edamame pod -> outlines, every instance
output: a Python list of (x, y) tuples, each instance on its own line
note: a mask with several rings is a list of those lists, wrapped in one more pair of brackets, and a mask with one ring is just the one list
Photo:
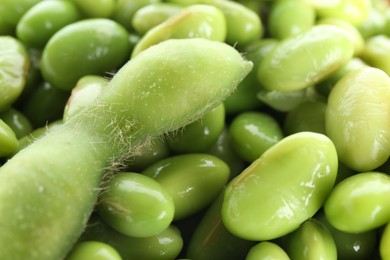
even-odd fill
[(318, 259), (335, 260), (337, 259), (337, 252), (336, 245), (332, 236), (332, 235), (325, 225), (313, 218), (307, 220), (296, 230), (290, 234), (283, 238), (283, 245), (286, 249), (287, 254), (289, 255), (291, 259), (310, 260)]
[(292, 38), (288, 38), (279, 43), (263, 60), (259, 66), (257, 73), (258, 79), (264, 87), (269, 90), (276, 90), (285, 92), (303, 89), (313, 85), (319, 82), (344, 65), (352, 57), (354, 49), (353, 45), (350, 39), (343, 30), (335, 26), (329, 25), (316, 25), (309, 30)]
[(340, 161), (352, 169), (358, 171), (370, 171), (380, 166), (389, 158), (390, 152), (390, 119), (387, 112), (390, 111), (390, 105), (388, 101), (390, 98), (390, 79), (386, 73), (378, 69), (370, 67), (365, 67), (351, 72), (344, 76), (332, 89), (328, 99), (328, 104), (325, 116), (325, 125), (327, 134), (335, 144)]
[(63, 116), (63, 120), (66, 121), (75, 114), (77, 113), (89, 104), (93, 103), (103, 90), (103, 88), (107, 85), (109, 81), (105, 78), (101, 76), (88, 75), (79, 79), (75, 86), (72, 90), (64, 109)]
[(6, 259), (11, 255), (17, 259), (59, 259), (64, 257), (82, 232), (96, 202), (102, 176), (107, 169), (115, 170), (121, 162), (155, 137), (184, 126), (199, 119), (208, 111), (222, 102), (225, 97), (231, 93), (252, 68), (252, 64), (244, 59), (234, 48), (223, 43), (202, 39), (182, 39), (165, 41), (146, 50), (123, 66), (115, 75), (107, 88), (96, 101), (56, 129), (47, 134), (15, 155), (0, 168), (0, 223), (7, 223), (0, 232), (0, 259)]
[(100, 18), (82, 20), (65, 26), (54, 34), (46, 45), (43, 51), (41, 61), (41, 69), (44, 79), (56, 87), (66, 91), (70, 91), (81, 77), (92, 74), (101, 75), (113, 69), (119, 68), (127, 60), (130, 53), (129, 35), (125, 28), (112, 20)]
[(142, 51), (151, 46), (168, 39), (193, 38), (204, 38), (221, 42), (225, 41), (226, 35), (226, 22), (223, 13), (215, 7), (208, 5), (192, 5), (183, 9), (175, 15), (148, 31), (140, 40), (134, 48), (131, 55), (133, 57)]
[(0, 76), (1, 74), (0, 83), (0, 112), (2, 112), (9, 108), (17, 99), (23, 91), (26, 81), (27, 74), (29, 67), (29, 61), (27, 52), (24, 46), (17, 39), (10, 36), (0, 36)]
[(260, 241), (274, 239), (287, 234), (299, 227), (302, 223), (315, 214), (320, 208), (333, 187), (336, 177), (338, 160), (335, 147), (329, 138), (322, 134), (307, 132), (301, 132), (286, 137), (265, 152), (259, 159), (254, 162), (239, 175), (229, 183), (226, 189), (222, 209), (222, 219), (227, 229), (235, 235), (245, 239)]
[(80, 17), (79, 13), (76, 7), (72, 2), (64, 1), (42, 1), (31, 8), (22, 16), (17, 25), (16, 32), (17, 37), (25, 44), (32, 47), (43, 48), (48, 41), (52, 36), (52, 35), (65, 26), (77, 21)]
[(378, 172), (366, 172), (359, 173), (345, 179), (338, 183), (329, 195), (324, 205), (324, 210), (327, 221), (336, 228), (345, 232), (356, 233), (369, 231), (384, 225), (390, 221), (390, 206), (389, 202), (390, 194), (390, 176), (386, 174)]
[(145, 169), (142, 173), (154, 179), (164, 187), (172, 197), (175, 207), (174, 219), (176, 220), (185, 218), (203, 209), (210, 204), (218, 195), (224, 187), (228, 180), (230, 172), (229, 168), (225, 162), (214, 156), (206, 154), (185, 154), (170, 157), (155, 163)]

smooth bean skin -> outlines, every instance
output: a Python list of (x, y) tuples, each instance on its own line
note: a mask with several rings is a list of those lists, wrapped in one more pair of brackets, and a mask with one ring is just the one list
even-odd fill
[(337, 17), (347, 21), (351, 23), (356, 26), (357, 26), (364, 22), (368, 18), (371, 7), (371, 0), (342, 0), (340, 1), (335, 1), (334, 3), (327, 5), (317, 6), (316, 10), (318, 17)]
[(244, 160), (251, 163), (256, 160), (267, 150), (278, 142), (283, 139), (284, 135), (277, 121), (271, 116), (265, 113), (254, 111), (247, 111), (249, 112), (244, 112), (234, 117), (229, 127), (232, 143), (232, 145), (237, 153)]
[(215, 6), (221, 10), (225, 14), (227, 30), (226, 41), (227, 43), (234, 46), (242, 47), (254, 42), (262, 37), (264, 33), (263, 25), (259, 15), (252, 10), (241, 4), (237, 2), (232, 1), (216, 0), (202, 0), (201, 2)]
[(316, 216), (316, 220), (317, 219), (326, 226), (326, 227), (331, 233), (336, 245), (337, 251), (337, 255), (338, 259), (352, 259), (356, 260), (360, 259), (362, 260), (371, 258), (377, 246), (377, 230), (375, 230), (359, 233), (350, 233), (341, 231), (335, 228), (326, 220), (325, 216), (322, 212)]
[(306, 88), (319, 82), (341, 67), (352, 57), (354, 49), (352, 42), (342, 29), (335, 26), (327, 25), (316, 25), (309, 30), (292, 38), (288, 38), (279, 43), (264, 59), (259, 66), (257, 73), (258, 79), (264, 87), (269, 90), (276, 90), (285, 92), (297, 90)]
[(319, 221), (313, 218), (307, 220), (296, 230), (284, 238), (283, 239), (284, 246), (287, 253), (290, 257), (292, 259), (308, 260), (321, 259), (334, 260), (338, 259), (336, 245), (332, 236), (332, 235), (325, 225)]
[(369, 15), (357, 28), (361, 34), (364, 38), (364, 39), (368, 39), (373, 36), (382, 34), (386, 34), (388, 30), (388, 21), (387, 14), (388, 16), (388, 11), (383, 11), (387, 9), (388, 8), (386, 7), (378, 9), (379, 8), (371, 8)]
[(15, 134), (11, 128), (1, 119), (0, 120), (0, 157), (4, 157), (10, 155), (16, 151), (18, 147), (18, 142)]
[(132, 27), (132, 19), (137, 10), (141, 8), (150, 4), (153, 4), (163, 2), (160, 0), (118, 0), (116, 3), (115, 9), (112, 18), (117, 22), (126, 28), (127, 30), (131, 31), (135, 30)]
[(386, 35), (376, 35), (366, 40), (366, 44), (361, 54), (361, 58), (368, 64), (372, 66), (380, 69), (390, 75), (390, 61), (389, 63), (390, 55), (390, 37)]
[(170, 226), (162, 232), (154, 236), (142, 238), (137, 238), (124, 235), (111, 228), (100, 219), (96, 217), (92, 217), (89, 222), (85, 231), (82, 235), (79, 241), (88, 241), (92, 240), (96, 241), (100, 241), (108, 244), (115, 248), (124, 260), (141, 259), (154, 259), (169, 260), (176, 259), (183, 247), (183, 239), (179, 230), (174, 226)]
[(255, 242), (243, 239), (236, 236), (229, 232), (224, 225), (221, 219), (221, 210), (223, 199), (223, 192), (221, 192), (218, 197), (213, 202), (211, 206), (207, 210), (191, 236), (188, 243), (188, 248), (186, 252), (185, 257), (189, 259), (198, 259), (207, 260), (224, 259), (229, 260), (244, 259), (247, 253), (255, 243)]
[(271, 36), (278, 39), (283, 39), (297, 35), (310, 29), (315, 23), (315, 16), (316, 16), (314, 8), (304, 0), (278, 0), (274, 1), (269, 12), (268, 23), (267, 27)]
[(41, 127), (45, 125), (49, 122), (60, 119), (63, 115), (63, 111), (66, 103), (69, 98), (69, 93), (59, 89), (55, 87), (49, 83), (43, 82), (27, 97), (23, 103), (21, 108), (21, 112), (28, 118), (34, 128)]
[(122, 258), (116, 250), (110, 245), (102, 242), (96, 241), (86, 241), (77, 243), (70, 253), (67, 255), (66, 260), (83, 260), (87, 259), (102, 260), (122, 260)]
[(318, 21), (317, 20), (317, 24), (332, 25), (337, 26), (340, 28), (345, 30), (347, 36), (350, 37), (352, 44), (353, 42), (354, 48), (354, 55), (355, 57), (360, 55), (363, 50), (365, 44), (364, 39), (359, 30), (350, 23), (342, 19), (331, 17), (327, 17), (329, 18), (324, 18)]
[(14, 35), (16, 26), (19, 20), (23, 15), (27, 11), (36, 4), (43, 0), (2, 0), (0, 3), (0, 34), (5, 35)]
[(141, 173), (154, 179), (164, 187), (172, 197), (175, 207), (174, 219), (177, 220), (187, 217), (203, 209), (210, 204), (218, 195), (224, 187), (229, 178), (230, 170), (225, 162), (214, 156), (206, 154), (184, 154), (170, 157), (157, 162), (147, 168)]
[(279, 42), (275, 39), (270, 38), (268, 39), (262, 39), (257, 41), (252, 44), (248, 45), (243, 52), (244, 57), (249, 60), (253, 63), (253, 69), (249, 73), (247, 77), (238, 85), (236, 91), (234, 92), (224, 100), (227, 115), (228, 114), (233, 114), (249, 110), (259, 109), (262, 105), (262, 103), (256, 95), (262, 87), (260, 83), (257, 78), (257, 69), (261, 61), (272, 48)]
[(222, 103), (213, 109), (205, 115), (199, 120), (188, 125), (183, 128), (168, 134), (167, 139), (167, 145), (169, 146), (170, 150), (176, 153), (195, 153), (206, 152), (217, 140), (219, 136), (222, 132), (225, 126), (225, 111), (224, 106)]
[(43, 48), (48, 41), (55, 32), (67, 25), (77, 21), (80, 17), (79, 12), (76, 7), (72, 2), (64, 1), (42, 1), (31, 8), (22, 16), (17, 25), (16, 32), (17, 37), (26, 45), (37, 48)]
[(257, 244), (250, 249), (245, 259), (246, 260), (288, 260), (290, 259), (286, 252), (280, 246), (275, 243), (266, 241)]
[(100, 215), (107, 224), (119, 232), (126, 235), (136, 237), (146, 237), (156, 235), (165, 230), (172, 222), (175, 210), (172, 198), (168, 191), (152, 178), (138, 173), (123, 172), (117, 174), (109, 181), (104, 190), (100, 195), (97, 207)]
[(91, 75), (87, 75), (79, 79), (75, 86), (72, 90), (69, 98), (64, 108), (63, 119), (65, 123), (68, 119), (76, 114), (85, 107), (90, 104), (94, 102), (95, 100), (100, 94), (109, 82), (108, 79), (101, 76)]
[(329, 195), (324, 205), (324, 210), (327, 221), (336, 228), (342, 231), (352, 233), (359, 233), (369, 231), (379, 227), (389, 222), (390, 218), (390, 207), (389, 203), (390, 193), (390, 176), (386, 174), (378, 172), (362, 172), (349, 177), (338, 183)]
[(390, 242), (390, 221), (385, 227), (383, 232), (381, 236), (380, 245), (380, 255), (382, 259), (390, 259), (390, 246), (389, 248)]
[(135, 13), (132, 19), (132, 26), (137, 33), (143, 36), (147, 31), (163, 22), (169, 18), (175, 15), (183, 9), (180, 5), (169, 3), (156, 3), (154, 4), (150, 4), (139, 9)]
[(13, 131), (18, 139), (23, 138), (21, 137), (25, 136), (30, 133), (33, 129), (32, 125), (26, 116), (18, 110), (13, 108), (11, 108), (6, 111), (0, 114), (0, 119), (2, 119)]
[(23, 90), (26, 83), (26, 79), (29, 66), (29, 61), (27, 52), (24, 46), (15, 38), (11, 36), (0, 36), (0, 74), (2, 75), (0, 79), (0, 112), (2, 112), (9, 108), (17, 99), (21, 94)]
[(324, 134), (326, 134), (325, 125), (325, 119), (326, 103), (322, 101), (308, 101), (300, 104), (287, 113), (284, 123), (283, 127), (284, 131), (287, 135), (299, 132), (305, 131), (309, 131)]
[(116, 5), (117, 1), (113, 0), (71, 0), (79, 9), (84, 16), (90, 18), (109, 18), (113, 15)]
[(208, 5), (192, 5), (183, 9), (175, 15), (167, 19), (167, 20), (148, 31), (140, 40), (134, 48), (131, 55), (133, 57), (137, 55), (137, 54), (151, 46), (168, 39), (195, 38), (204, 38), (216, 41), (224, 42), (226, 37), (226, 22), (224, 14), (218, 8)]
[[(102, 18), (96, 18), (83, 20), (67, 25), (53, 35), (43, 50), (41, 62), (41, 69), (44, 79), (58, 88), (69, 92), (76, 84), (79, 79), (83, 76), (92, 74), (104, 76), (106, 72), (119, 67), (126, 61), (130, 51), (130, 45), (128, 39), (129, 34), (123, 27), (114, 21)], [(79, 69), (75, 70), (76, 66)]]
[(269, 149), (238, 176), (229, 183), (226, 189), (222, 209), (222, 219), (227, 229), (235, 235), (245, 239), (260, 241), (274, 239), (287, 234), (299, 227), (303, 222), (314, 215), (320, 208), (333, 187), (336, 177), (338, 160), (335, 148), (330, 139), (324, 135), (310, 132), (302, 132), (286, 137)]
[(352, 169), (358, 171), (370, 171), (380, 166), (389, 158), (390, 152), (390, 120), (388, 113), (390, 106), (388, 101), (390, 97), (390, 79), (386, 73), (378, 69), (370, 67), (366, 67), (352, 71), (342, 78), (334, 87), (329, 95), (325, 118), (325, 123), (327, 135), (331, 138), (337, 149), (339, 160)]

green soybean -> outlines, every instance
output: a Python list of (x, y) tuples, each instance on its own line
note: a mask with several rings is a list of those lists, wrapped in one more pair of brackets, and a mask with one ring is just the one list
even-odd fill
[(390, 247), (389, 249), (390, 241), (390, 222), (389, 222), (384, 229), (384, 230), (381, 236), (380, 245), (380, 255), (382, 259), (390, 259)]
[(325, 202), (324, 207), (325, 215), (327, 220), (331, 225), (340, 230), (351, 233), (359, 233), (369, 231), (379, 227), (389, 222), (390, 218), (390, 207), (388, 201), (390, 194), (390, 176), (386, 174), (378, 172), (362, 172), (354, 175), (345, 179), (336, 185)]
[(315, 23), (315, 18), (316, 14), (314, 8), (305, 1), (303, 0), (277, 0), (272, 3), (271, 8), (269, 12), (268, 23), (267, 27), (271, 36), (278, 39), (283, 39), (297, 35), (310, 29)]
[[(121, 66), (125, 63), (130, 52), (130, 47), (128, 39), (129, 35), (125, 28), (119, 24), (111, 20), (102, 18), (81, 20), (63, 27), (52, 36), (43, 51), (41, 61), (41, 69), (44, 79), (49, 82), (54, 86), (65, 91), (70, 91), (81, 77), (90, 74), (100, 75), (104, 76), (104, 73)], [(79, 69), (75, 70), (76, 66)]]
[(2, 119), (13, 131), (18, 139), (19, 139), (28, 134), (33, 130), (32, 124), (31, 123), (25, 115), (18, 110), (13, 108), (11, 108), (6, 111), (0, 114), (0, 119)]
[(364, 49), (361, 54), (361, 57), (363, 61), (372, 66), (382, 70), (390, 76), (390, 62), (388, 61), (390, 58), (390, 37), (386, 35), (376, 35), (366, 40)]
[(375, 169), (384, 163), (388, 158), (390, 154), (390, 118), (388, 117), (390, 92), (390, 79), (386, 73), (378, 69), (370, 67), (366, 67), (352, 71), (343, 77), (334, 87), (329, 95), (325, 118), (326, 133), (332, 140), (336, 147), (340, 161), (352, 169), (358, 171), (367, 171)]
[(336, 245), (337, 251), (337, 255), (338, 259), (354, 259), (359, 260), (370, 259), (373, 255), (376, 249), (377, 243), (377, 230), (373, 230), (365, 232), (357, 233), (351, 233), (342, 231), (335, 228), (327, 221), (323, 212), (323, 211), (315, 217), (324, 224), (331, 233)]
[(222, 42), (225, 41), (226, 35), (226, 23), (224, 15), (218, 8), (208, 5), (192, 5), (185, 8), (176, 14), (147, 32), (140, 40), (134, 48), (131, 55), (133, 57), (142, 51), (151, 46), (168, 39), (193, 38), (204, 38)]
[(95, 216), (93, 216), (90, 220), (86, 228), (79, 241), (100, 241), (110, 245), (115, 248), (117, 252), (121, 255), (123, 259), (154, 259), (169, 260), (176, 259), (183, 248), (184, 242), (180, 230), (174, 226), (170, 226), (162, 232), (154, 236), (142, 238), (137, 238), (124, 235), (111, 228), (100, 219)]
[(79, 13), (76, 7), (72, 2), (64, 1), (42, 1), (31, 8), (22, 16), (17, 25), (16, 32), (17, 37), (25, 44), (32, 47), (43, 48), (45, 45), (55, 32), (67, 25), (77, 21), (80, 17)]
[(114, 13), (117, 2), (116, 0), (71, 0), (79, 9), (84, 16), (90, 18), (110, 18), (113, 14)]
[(221, 219), (221, 211), (223, 199), (223, 192), (221, 192), (204, 214), (196, 228), (193, 232), (188, 242), (188, 246), (185, 257), (189, 259), (201, 259), (205, 260), (224, 259), (229, 260), (244, 259), (251, 247), (255, 245), (255, 242), (243, 239), (236, 236), (229, 232), (224, 225)]
[(169, 18), (175, 15), (183, 9), (180, 5), (168, 3), (156, 3), (154, 4), (150, 4), (139, 9), (135, 13), (132, 19), (132, 26), (137, 33), (143, 36), (147, 31), (163, 22)]
[(18, 142), (15, 134), (11, 128), (1, 119), (0, 120), (0, 157), (2, 157), (10, 155), (16, 151), (18, 147)]
[(116, 250), (116, 249), (108, 244), (102, 242), (94, 241), (84, 241), (86, 242), (81, 242), (75, 245), (75, 246), (65, 259), (68, 260), (82, 260), (86, 259), (107, 260), (122, 260), (122, 258)]
[(123, 172), (117, 174), (111, 178), (105, 186), (104, 191), (100, 194), (97, 208), (102, 219), (110, 226), (119, 232), (126, 235), (134, 237), (146, 237), (156, 235), (166, 229), (172, 223), (174, 212), (174, 205), (171, 195), (157, 182), (153, 179), (141, 174), (128, 172)]
[(240, 114), (233, 118), (229, 128), (233, 147), (239, 156), (246, 161), (251, 163), (256, 160), (267, 150), (278, 142), (283, 139), (284, 135), (277, 121), (271, 116), (265, 113), (247, 111)]
[(243, 59), (235, 49), (223, 43), (202, 39), (183, 39), (181, 40), (169, 40), (149, 48), (122, 67), (110, 82), (108, 88), (98, 99), (71, 119), (16, 154), (0, 168), (0, 222), (7, 223), (0, 233), (0, 244), (5, 245), (0, 252), (0, 258), (7, 258), (11, 255), (18, 259), (50, 259), (63, 258), (82, 232), (96, 202), (101, 179), (106, 169), (114, 170), (137, 149), (155, 137), (184, 126), (199, 119), (208, 111), (222, 102), (227, 95), (231, 93), (252, 67), (251, 63)]
[(324, 134), (326, 134), (325, 125), (325, 113), (327, 105), (324, 101), (308, 101), (300, 104), (296, 107), (289, 111), (286, 116), (283, 127), (284, 131), (287, 135), (299, 132), (305, 131), (309, 131)]
[(290, 234), (283, 238), (283, 243), (287, 253), (292, 259), (300, 259), (304, 260), (321, 259), (334, 260), (338, 259), (337, 256), (337, 248), (332, 235), (325, 225), (316, 219), (312, 218), (307, 220), (296, 230)]
[(183, 128), (168, 134), (166, 141), (171, 151), (178, 153), (197, 153), (206, 152), (217, 140), (219, 136), (222, 132), (225, 126), (225, 112), (224, 105), (220, 104), (209, 112), (203, 117), (199, 120), (188, 125)]
[(292, 38), (288, 38), (279, 43), (263, 60), (259, 66), (257, 73), (258, 79), (264, 87), (269, 90), (275, 90), (287, 92), (306, 88), (319, 82), (341, 67), (352, 57), (354, 48), (350, 39), (343, 30), (335, 26), (327, 25), (316, 25), (309, 30)]
[(246, 260), (268, 260), (266, 259), (273, 260), (277, 260), (275, 259), (282, 260), (288, 260), (290, 259), (286, 252), (280, 246), (275, 243), (266, 241), (257, 244), (252, 247), (249, 251), (245, 259)]
[(336, 177), (338, 162), (335, 147), (329, 138), (321, 134), (310, 132), (302, 132), (286, 137), (265, 152), (259, 159), (255, 161), (229, 183), (226, 189), (222, 209), (222, 219), (227, 229), (235, 235), (245, 239), (260, 241), (274, 239), (290, 233), (318, 211), (333, 187)]
[(225, 162), (214, 156), (206, 154), (184, 154), (170, 157), (157, 162), (146, 168), (142, 173), (154, 179), (164, 187), (172, 197), (175, 207), (174, 219), (176, 220), (185, 218), (198, 212), (208, 206), (214, 200), (224, 187), (228, 180), (230, 172), (229, 168)]
[(26, 83), (27, 72), (29, 68), (29, 61), (27, 52), (25, 48), (16, 38), (9, 36), (0, 36), (0, 72), (1, 76), (0, 81), (0, 112), (2, 112), (9, 108), (17, 99), (21, 94), (23, 90)]

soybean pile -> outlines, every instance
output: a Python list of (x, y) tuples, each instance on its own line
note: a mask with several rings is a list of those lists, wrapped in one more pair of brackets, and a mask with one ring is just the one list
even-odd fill
[(0, 259), (63, 259), (70, 260), (93, 259), (235, 259), (311, 259), (390, 259), (390, 2), (385, 0), (277, 0), (273, 1), (243, 0), (1, 0), (0, 5)]

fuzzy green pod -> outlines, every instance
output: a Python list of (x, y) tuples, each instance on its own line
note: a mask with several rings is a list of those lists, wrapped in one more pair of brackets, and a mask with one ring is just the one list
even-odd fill
[(316, 25), (307, 31), (294, 37), (285, 39), (269, 52), (260, 64), (257, 73), (258, 79), (265, 89), (286, 92), (303, 89), (316, 84), (344, 65), (353, 55), (354, 48), (350, 39), (343, 30), (335, 26), (327, 25)]
[(43, 48), (53, 34), (65, 26), (77, 21), (80, 17), (77, 7), (71, 2), (65, 1), (42, 1), (31, 8), (22, 16), (17, 25), (16, 32), (17, 37), (24, 43), (32, 47)]
[(359, 171), (367, 171), (372, 170), (380, 166), (389, 158), (390, 152), (390, 119), (387, 112), (390, 110), (390, 105), (388, 101), (390, 97), (390, 79), (386, 73), (378, 69), (370, 67), (355, 70), (342, 77), (334, 87), (331, 92), (328, 99), (328, 104), (325, 115), (325, 121), (326, 133), (332, 140), (336, 147), (340, 161), (352, 169)]
[(216, 7), (208, 5), (192, 5), (183, 9), (175, 15), (148, 31), (140, 40), (134, 48), (131, 55), (133, 57), (142, 51), (151, 46), (168, 39), (193, 38), (204, 38), (222, 42), (225, 41), (226, 35), (226, 22), (223, 13)]
[(83, 20), (67, 25), (53, 35), (43, 50), (41, 61), (41, 68), (44, 79), (56, 87), (66, 91), (70, 91), (81, 77), (92, 74), (103, 75), (113, 69), (116, 69), (123, 65), (127, 60), (130, 52), (129, 35), (124, 27), (112, 20), (101, 18)]
[(228, 230), (233, 234), (242, 238), (257, 241), (274, 239), (287, 234), (299, 227), (302, 223), (315, 214), (320, 208), (333, 187), (336, 178), (338, 161), (335, 147), (329, 138), (324, 135), (310, 132), (302, 132), (286, 137), (269, 149), (257, 160), (229, 183), (226, 189), (222, 209), (222, 220)]
[(155, 137), (174, 130), (199, 119), (208, 111), (222, 102), (225, 97), (231, 93), (252, 68), (252, 64), (242, 58), (236, 50), (227, 44), (203, 39), (183, 39), (181, 40), (169, 40), (148, 49), (124, 65), (112, 79), (106, 91), (92, 104), (60, 126), (17, 153), (0, 168), (0, 223), (8, 223), (1, 227), (0, 244), (4, 245), (0, 251), (0, 258), (7, 258), (11, 255), (18, 259), (59, 259), (65, 256), (82, 232), (97, 200), (101, 179), (107, 169), (116, 170), (118, 165)]
[(21, 94), (23, 90), (26, 83), (27, 72), (29, 68), (29, 60), (27, 52), (25, 48), (16, 38), (9, 36), (0, 36), (0, 106), (0, 112), (2, 112), (9, 108), (17, 99)]

